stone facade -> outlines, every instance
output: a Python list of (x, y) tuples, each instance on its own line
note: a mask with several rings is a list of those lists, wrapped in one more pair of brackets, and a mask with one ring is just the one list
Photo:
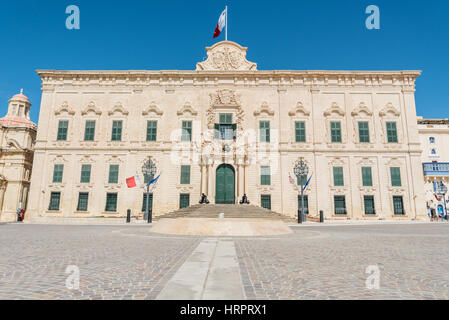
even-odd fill
[(428, 210), (432, 213), (444, 213), (444, 201), (448, 201), (448, 194), (444, 200), (438, 193), (441, 182), (448, 186), (449, 180), (449, 150), (447, 146), (449, 146), (449, 119), (426, 119), (418, 118), (418, 127), (423, 151), (422, 158), (425, 182), (425, 197)]
[[(374, 219), (419, 219), (426, 217), (420, 147), (414, 95), (416, 78), (420, 75), (420, 71), (257, 71), (257, 65), (246, 59), (247, 49), (233, 42), (220, 42), (207, 49), (208, 60), (197, 64), (196, 71), (37, 71), (42, 79), (42, 98), (30, 196), (29, 215), (51, 217), (123, 216), (128, 208), (135, 212), (142, 212), (143, 188), (127, 189), (126, 178), (140, 173), (143, 163), (151, 157), (162, 176), (153, 190), (153, 214), (158, 215), (179, 209), (180, 205), (197, 204), (203, 192), (214, 203), (225, 198), (237, 203), (246, 193), (252, 204), (270, 206), (273, 211), (292, 216), (297, 214), (300, 188), (292, 177), (295, 161), (304, 158), (314, 176), (306, 191), (309, 213), (314, 216), (322, 209), (327, 218)], [(80, 210), (80, 192), (83, 197)], [(368, 202), (371, 209), (365, 210)]]
[(0, 144), (1, 148), (0, 153), (0, 221), (7, 222), (14, 222), (18, 220), (17, 209), (27, 209), (28, 191), (29, 193), (31, 175), (33, 156), (33, 148), (36, 136), (37, 126), (31, 122), (29, 114), (31, 105), (27, 97), (22, 92), (9, 99), (8, 114), (0, 120)]

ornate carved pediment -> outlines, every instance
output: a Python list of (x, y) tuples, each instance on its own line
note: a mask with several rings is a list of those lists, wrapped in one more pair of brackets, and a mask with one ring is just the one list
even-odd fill
[(69, 103), (65, 101), (60, 107), (55, 110), (55, 115), (59, 115), (65, 112), (71, 116), (72, 116), (76, 113), (75, 112), (68, 104)]
[(151, 103), (142, 113), (142, 115), (146, 116), (152, 113), (153, 113), (158, 116), (162, 116), (163, 115), (163, 111), (157, 107), (156, 103), (155, 102), (151, 102)]
[(17, 140), (13, 139), (11, 139), (7, 138), (6, 142), (8, 146), (9, 147), (13, 149), (20, 150), (18, 151), (23, 151), (24, 149), (19, 143)]
[(221, 89), (223, 90), (218, 90), (214, 93), (210, 94), (211, 100), (211, 107), (207, 110), (206, 115), (209, 129), (214, 129), (214, 125), (216, 121), (216, 108), (230, 108), (236, 110), (237, 123), (239, 131), (243, 129), (243, 122), (245, 114), (241, 106), (240, 99), (240, 95), (233, 90), (225, 89)]
[(197, 111), (193, 109), (190, 102), (186, 102), (183, 107), (180, 108), (177, 113), (178, 116), (181, 116), (187, 113), (189, 113), (193, 116), (197, 116), (198, 114), (198, 112)]
[(335, 102), (333, 102), (331, 107), (327, 109), (324, 113), (324, 117), (325, 115), (327, 117), (335, 113), (343, 117), (345, 116), (345, 111)]
[(208, 59), (197, 64), (197, 71), (257, 71), (257, 64), (250, 62), (246, 59), (247, 49), (234, 42), (228, 41), (224, 41), (218, 43), (211, 47), (206, 48)]
[(368, 116), (372, 116), (373, 114), (365, 104), (366, 103), (362, 102), (352, 111), (351, 115), (353, 116), (357, 116), (363, 113)]
[(396, 117), (400, 116), (400, 112), (395, 108), (391, 102), (389, 102), (379, 113), (380, 116), (383, 117), (388, 115), (389, 113)]
[(94, 102), (92, 101), (91, 101), (86, 108), (82, 111), (82, 115), (86, 115), (90, 112), (92, 112), (96, 114), (97, 115), (101, 115), (102, 113), (102, 111), (98, 108), (96, 106)]
[(217, 92), (210, 95), (211, 99), (211, 106), (216, 107), (236, 107), (240, 106), (240, 95), (236, 94), (234, 90), (227, 89), (223, 89), (221, 90), (217, 90)]
[(275, 112), (269, 106), (268, 102), (263, 102), (260, 108), (258, 109), (254, 112), (254, 116), (259, 116), (264, 113), (269, 116), (274, 116)]
[(289, 116), (293, 117), (300, 113), (304, 114), (305, 116), (309, 116), (310, 114), (310, 112), (306, 110), (301, 101), (299, 101), (296, 106), (296, 107), (292, 109), (289, 113)]
[(109, 117), (110, 116), (116, 113), (121, 113), (121, 114), (126, 116), (130, 113), (123, 107), (121, 102), (117, 102), (113, 108), (108, 112)]

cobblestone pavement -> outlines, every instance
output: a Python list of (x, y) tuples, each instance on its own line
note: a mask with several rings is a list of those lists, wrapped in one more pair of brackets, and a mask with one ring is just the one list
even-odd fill
[[(200, 242), (197, 238), (183, 239), (157, 237), (149, 237), (149, 227), (83, 226), (2, 225), (0, 229), (0, 299), (148, 299), (155, 299), (166, 283)], [(66, 267), (76, 265), (80, 271), (80, 290), (67, 290), (66, 280), (70, 274), (66, 274)]]
[[(412, 224), (390, 225), (296, 227), (294, 235), (260, 238), (227, 238), (234, 242), (244, 291), (247, 299), (449, 299), (449, 224)], [(175, 237), (152, 234), (147, 226), (57, 226), (0, 224), (0, 299), (155, 299), (204, 238), (196, 237)], [(80, 271), (80, 290), (70, 290), (66, 288), (66, 267), (76, 265)], [(367, 266), (377, 266), (380, 271), (380, 290), (367, 290), (365, 283), (369, 276), (366, 272)]]
[[(255, 240), (237, 240), (236, 247), (245, 291), (248, 299), (449, 299), (449, 224), (437, 224), (355, 226), (309, 227), (296, 228), (295, 236), (278, 238), (263, 242)], [(366, 281), (370, 274), (366, 272), (368, 266), (378, 266), (380, 273), (380, 283), (379, 290), (367, 290)]]

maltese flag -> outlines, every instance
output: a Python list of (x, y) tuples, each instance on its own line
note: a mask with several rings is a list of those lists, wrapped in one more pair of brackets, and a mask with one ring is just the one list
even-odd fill
[(134, 188), (140, 185), (141, 185), (141, 181), (139, 177), (137, 175), (130, 178), (126, 179), (126, 181), (128, 188)]
[(226, 8), (220, 16), (218, 23), (213, 36), (214, 39), (218, 37), (222, 33), (223, 29), (226, 25), (227, 28), (227, 6)]

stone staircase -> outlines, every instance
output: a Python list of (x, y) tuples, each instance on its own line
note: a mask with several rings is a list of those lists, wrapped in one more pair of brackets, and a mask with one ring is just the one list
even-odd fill
[(157, 221), (163, 219), (193, 218), (207, 218), (218, 219), (219, 214), (224, 213), (226, 219), (257, 219), (280, 220), (286, 222), (294, 222), (294, 219), (262, 208), (250, 205), (214, 205), (210, 204), (208, 205), (197, 205), (153, 218)]

